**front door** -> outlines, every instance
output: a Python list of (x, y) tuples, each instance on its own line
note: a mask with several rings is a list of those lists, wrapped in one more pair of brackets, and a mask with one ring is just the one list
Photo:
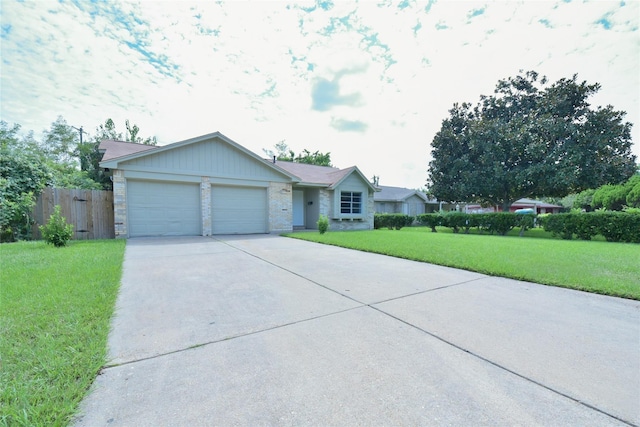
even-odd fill
[(293, 190), (293, 227), (305, 227), (305, 214), (304, 207), (305, 209), (304, 200), (304, 190)]

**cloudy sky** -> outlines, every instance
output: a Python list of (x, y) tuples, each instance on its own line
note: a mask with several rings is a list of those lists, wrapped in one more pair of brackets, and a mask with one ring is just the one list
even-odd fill
[(439, 1), (401, 0), (292, 2), (288, 1), (167, 1), (3, 0), (0, 4), (1, 28), (1, 119), (39, 133), (61, 115), (72, 125), (91, 132), (109, 116), (123, 132), (125, 118), (139, 125), (142, 137), (155, 136), (162, 145), (217, 131), (259, 154), (283, 140), (292, 150), (329, 151), (334, 165), (341, 167), (357, 165), (367, 177), (380, 176), (380, 184), (418, 188), (425, 184), (430, 153), (430, 143), (454, 102), (477, 102), (481, 94), (491, 94), (498, 80), (515, 75), (521, 70), (535, 70), (553, 80), (578, 74), (579, 80), (602, 83), (602, 89), (592, 100), (593, 105), (611, 105), (628, 113), (626, 120), (633, 122), (634, 153), (640, 156), (640, 45), (638, 1)]

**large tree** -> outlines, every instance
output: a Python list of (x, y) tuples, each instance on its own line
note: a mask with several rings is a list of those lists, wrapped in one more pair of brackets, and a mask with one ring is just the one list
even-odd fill
[(546, 78), (539, 79), (536, 72), (530, 71), (511, 78), (499, 81), (492, 96), (482, 96), (477, 105), (455, 103), (432, 142), (432, 160), (429, 165), (429, 192), (441, 200), (476, 202), (491, 205), (500, 205), (506, 211), (514, 201), (524, 197), (561, 197), (609, 183), (621, 183), (635, 172), (635, 157), (631, 153), (631, 124), (622, 120), (626, 113), (614, 110), (611, 105), (592, 109), (587, 99), (600, 89), (600, 85), (577, 81), (577, 75), (549, 84)]

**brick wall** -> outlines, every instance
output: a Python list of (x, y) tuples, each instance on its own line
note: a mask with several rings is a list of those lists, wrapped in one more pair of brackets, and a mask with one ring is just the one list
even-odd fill
[(268, 191), (269, 215), (269, 233), (276, 233), (292, 231), (293, 217), (293, 208), (292, 187), (291, 183), (281, 183), (271, 182)]
[(128, 237), (127, 215), (126, 208), (126, 181), (124, 177), (124, 171), (120, 170), (114, 170), (112, 179), (113, 187), (114, 216), (115, 236), (117, 238), (124, 238)]
[(368, 197), (367, 208), (367, 217), (363, 220), (338, 220), (332, 219), (334, 206), (333, 201), (334, 191), (328, 190), (320, 190), (320, 215), (326, 215), (329, 219), (329, 230), (341, 231), (354, 230), (366, 230), (373, 229), (374, 213), (374, 203), (372, 195)]
[(200, 189), (201, 199), (201, 210), (202, 232), (202, 236), (208, 236), (212, 235), (212, 223), (211, 200), (211, 187), (210, 178), (204, 175), (201, 179)]

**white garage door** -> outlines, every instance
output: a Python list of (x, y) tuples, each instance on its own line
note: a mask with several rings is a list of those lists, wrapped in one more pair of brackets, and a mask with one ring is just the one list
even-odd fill
[(240, 234), (267, 233), (267, 211), (268, 207), (267, 200), (267, 188), (213, 186), (211, 195), (212, 205), (212, 230), (213, 234)]
[(128, 217), (129, 221), (129, 233), (130, 237), (151, 236), (196, 235), (201, 235), (200, 192), (200, 184), (186, 183), (158, 182), (129, 180), (127, 184)]

